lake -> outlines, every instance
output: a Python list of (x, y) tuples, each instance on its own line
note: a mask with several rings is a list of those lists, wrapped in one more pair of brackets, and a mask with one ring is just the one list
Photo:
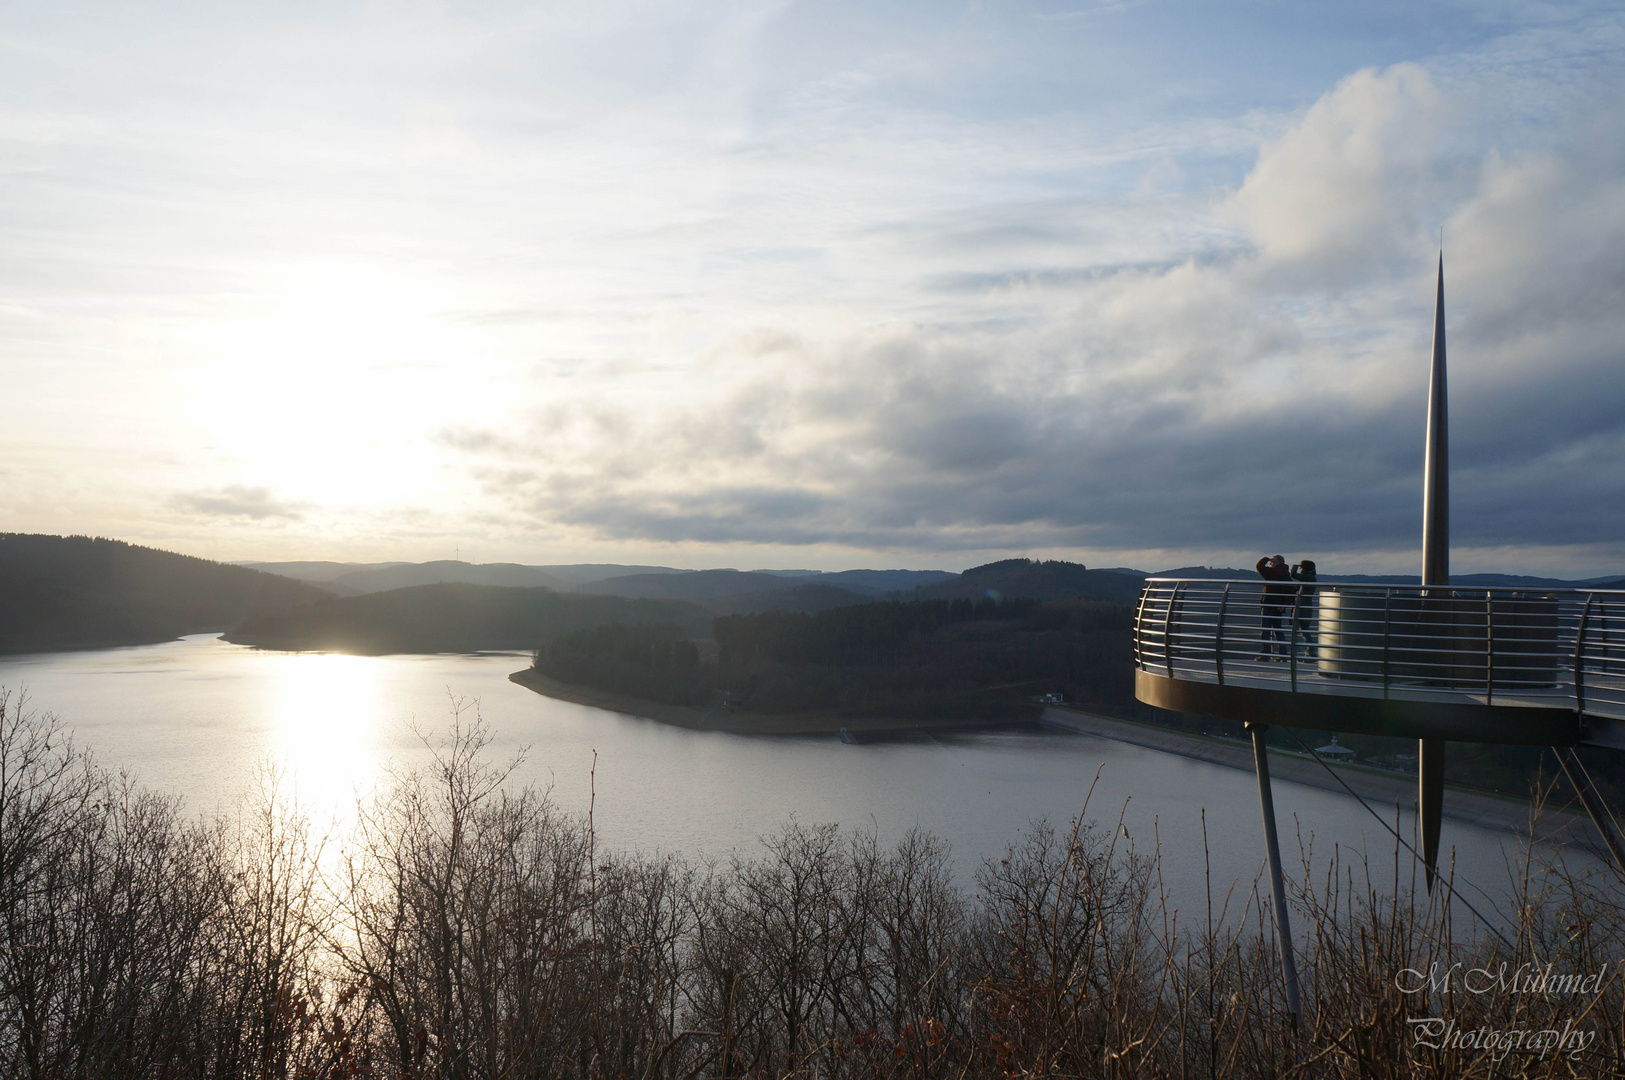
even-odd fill
[[(181, 796), (195, 812), (230, 808), (267, 765), (287, 771), (308, 805), (335, 816), (393, 769), (410, 768), (428, 759), (420, 733), (445, 732), (460, 699), (466, 719), (478, 712), (490, 729), (495, 760), (525, 754), (512, 780), (549, 786), (556, 804), (584, 814), (592, 798), (597, 836), (611, 847), (716, 859), (756, 850), (757, 838), (790, 820), (875, 828), (886, 841), (917, 825), (948, 840), (966, 881), (982, 859), (997, 855), (1035, 818), (1063, 826), (1080, 811), (1099, 772), (1088, 815), (1109, 825), (1120, 817), (1141, 850), (1161, 841), (1167, 885), (1186, 911), (1200, 904), (1204, 886), (1203, 812), (1217, 891), (1234, 880), (1249, 888), (1264, 862), (1257, 790), (1251, 774), (1094, 737), (1036, 729), (969, 735), (934, 741), (846, 745), (833, 738), (768, 738), (692, 731), (536, 695), (506, 679), (530, 660), (521, 654), (362, 657), (261, 652), (200, 635), (158, 645), (0, 658), (0, 686), (26, 691), (34, 709), (54, 713), (105, 766), (126, 770), (145, 785)], [(1276, 801), (1288, 869), (1299, 866), (1297, 836), (1323, 858), (1337, 844), (1345, 854), (1364, 852), (1392, 879), (1394, 841), (1349, 797), (1276, 781)], [(1446, 818), (1444, 844), (1455, 849), (1458, 888), (1475, 902), (1505, 896), (1516, 838)]]

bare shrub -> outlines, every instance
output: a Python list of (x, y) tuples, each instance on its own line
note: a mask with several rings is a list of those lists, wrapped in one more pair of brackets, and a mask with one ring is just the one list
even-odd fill
[(286, 776), (264, 767), (251, 794), (242, 800), (234, 817), (217, 820), (210, 838), (224, 873), (222, 904), (213, 934), (212, 979), (218, 998), (212, 1036), (216, 1075), (274, 1077), (343, 1074), (364, 1064), (368, 1056), (354, 1029), (361, 1014), (356, 988), (334, 980), (322, 935), (335, 915), (335, 900), (322, 881), (321, 858), (327, 843), (291, 795)]
[(322, 875), (324, 842), (271, 774), (234, 817), (193, 823), (173, 803), (96, 768), (53, 721), (0, 696), (0, 1077), (279, 1077), (631, 1078), (1176, 1077), (1428, 1078), (1618, 1076), (1625, 1072), (1625, 987), (1619, 968), (1625, 909), (1620, 883), (1584, 860), (1539, 862), (1529, 844), (1487, 926), (1441, 890), (1426, 894), (1408, 857), (1378, 869), (1363, 860), (1305, 858), (1293, 901), (1305, 1005), (1297, 1022), (1285, 1011), (1274, 934), (1257, 888), (1222, 894), (1182, 925), (1163, 891), (1157, 849), (1082, 816), (1066, 831), (1040, 821), (958, 887), (945, 843), (916, 831), (887, 847), (875, 832), (791, 823), (720, 867), (596, 849), (590, 823), (560, 812), (540, 791), (506, 785), (512, 769), (488, 762), (489, 735), (475, 712), (459, 711), (427, 768), (403, 776), (362, 810), (336, 877)]
[(595, 1059), (590, 1019), (597, 996), (587, 834), (531, 789), (509, 794), (501, 788), (510, 770), (491, 766), (481, 757), (490, 739), (482, 723), (459, 714), (450, 736), (436, 746), (431, 768), (404, 777), (362, 817), (348, 865), (343, 926), (334, 946), (348, 973), (365, 988), (387, 1032), (378, 1045), (381, 1066), (400, 1076), (578, 1075)]
[(317, 867), (305, 832), (268, 804), (238, 827), (187, 821), (176, 803), (97, 768), (49, 715), (33, 713), (0, 691), (0, 932), (0, 1065), (7, 1076), (280, 1076), (327, 1055), (315, 968), (314, 911), (309, 906)]

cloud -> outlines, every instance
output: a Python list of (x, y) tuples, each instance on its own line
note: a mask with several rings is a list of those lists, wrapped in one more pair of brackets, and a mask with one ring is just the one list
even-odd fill
[(1367, 68), (1346, 78), (1313, 105), (1295, 128), (1262, 149), (1256, 164), (1230, 202), (1229, 211), (1244, 225), (1266, 263), (1285, 272), (1344, 281), (1366, 276), (1376, 269), (1393, 270), (1398, 253), (1424, 245), (1438, 219), (1425, 217), (1448, 193), (1452, 162), (1439, 153), (1450, 119), (1450, 104), (1421, 65), (1403, 62), (1381, 72)]
[(191, 514), (212, 517), (260, 520), (276, 519), (297, 520), (301, 518), (300, 506), (277, 499), (268, 488), (242, 485), (228, 485), (220, 488), (206, 491), (177, 493), (168, 500), (169, 507)]
[(813, 544), (944, 552), (995, 549), (1396, 551), (1418, 543), (1423, 415), (1432, 293), (1431, 220), (1448, 220), (1457, 547), (1463, 549), (1609, 550), (1625, 561), (1625, 307), (1625, 154), (1586, 117), (1573, 117), (1540, 148), (1508, 157), (1492, 146), (1466, 170), (1444, 127), (1472, 102), (1448, 99), (1421, 68), (1408, 64), (1345, 78), (1272, 144), (1221, 209), (1245, 226), (1244, 243), (1225, 256), (1112, 267), (1022, 284), (1018, 275), (988, 282), (1027, 307), (1020, 317), (981, 324), (896, 322), (836, 338), (778, 333), (770, 369), (738, 363), (753, 350), (747, 336), (717, 344), (714, 371), (735, 373), (701, 400), (650, 411), (604, 400), (558, 403), (499, 437), (464, 434), (459, 444), (513, 512), (617, 541)]

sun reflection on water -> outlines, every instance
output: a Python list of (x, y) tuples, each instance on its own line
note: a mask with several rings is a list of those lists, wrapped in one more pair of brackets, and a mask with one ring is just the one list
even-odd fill
[(380, 774), (377, 742), (379, 718), (379, 663), (375, 658), (328, 654), (305, 654), (280, 658), (280, 692), (270, 749), (272, 761), (287, 776), (299, 805), (316, 819), (348, 820), (353, 816), (355, 803), (372, 789)]

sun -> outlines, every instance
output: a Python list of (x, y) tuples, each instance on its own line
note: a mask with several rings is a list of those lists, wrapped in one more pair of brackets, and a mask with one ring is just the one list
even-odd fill
[(192, 380), (190, 418), (212, 449), (211, 463), (231, 481), (267, 486), (289, 500), (354, 508), (411, 501), (433, 469), (436, 454), (425, 435), (454, 420), (471, 396), (469, 381), (458, 369), (476, 346), (467, 330), (446, 314), (446, 298), (420, 279), (372, 265), (328, 263), (285, 276), (239, 316), (212, 323), (202, 344), (204, 359)]

